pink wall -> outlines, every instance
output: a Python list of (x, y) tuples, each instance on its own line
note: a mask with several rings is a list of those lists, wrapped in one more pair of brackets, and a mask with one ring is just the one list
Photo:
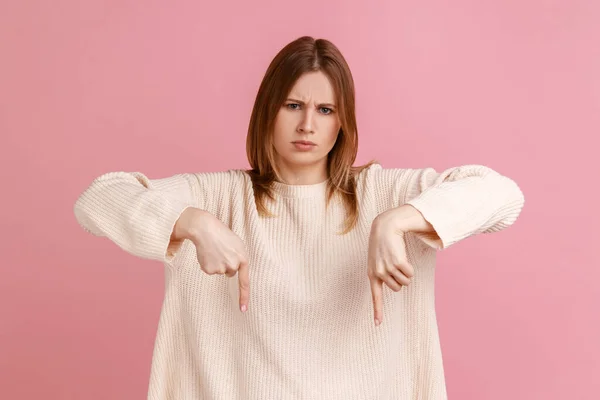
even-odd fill
[(4, 1), (0, 2), (0, 172), (2, 180), (0, 291), (0, 399), (145, 399), (153, 342), (162, 299), (162, 265), (132, 258), (107, 241), (88, 236), (77, 226), (71, 209), (78, 194), (96, 175), (113, 170), (139, 170), (154, 178), (181, 172), (245, 167), (245, 133), (254, 95), (268, 62), (284, 44), (304, 34), (329, 38), (341, 48), (353, 69), (358, 93), (358, 115), (361, 138), (360, 163), (376, 157), (387, 167), (444, 167), (480, 162), (516, 179), (527, 197), (520, 221), (503, 233), (471, 238), (440, 254), (437, 287), (437, 305), (450, 399), (550, 399), (600, 399), (599, 221), (600, 50), (600, 6), (595, 0), (399, 1), (206, 2), (196, 1)]

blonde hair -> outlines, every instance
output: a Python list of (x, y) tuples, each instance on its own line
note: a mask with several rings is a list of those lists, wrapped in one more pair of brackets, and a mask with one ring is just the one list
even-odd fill
[(303, 36), (286, 45), (273, 59), (267, 70), (257, 93), (249, 124), (246, 146), (248, 160), (251, 167), (247, 172), (251, 178), (258, 212), (262, 216), (274, 216), (265, 205), (265, 197), (273, 199), (272, 182), (281, 179), (275, 160), (275, 151), (273, 143), (273, 131), (275, 118), (296, 81), (303, 73), (321, 71), (327, 75), (333, 87), (341, 126), (336, 143), (327, 157), (328, 191), (327, 204), (334, 195), (340, 195), (347, 213), (342, 235), (354, 229), (358, 219), (358, 203), (356, 195), (356, 177), (361, 170), (371, 165), (374, 161), (362, 166), (353, 166), (358, 150), (358, 135), (355, 111), (355, 94), (353, 78), (348, 65), (338, 48), (328, 40)]

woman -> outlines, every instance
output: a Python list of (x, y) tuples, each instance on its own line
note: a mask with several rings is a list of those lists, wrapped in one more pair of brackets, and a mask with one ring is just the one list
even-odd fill
[(152, 180), (139, 173), (112, 172), (97, 178), (75, 203), (75, 214), (82, 227), (96, 236), (105, 236), (132, 255), (166, 263), (166, 292), (155, 345), (148, 399), (445, 399), (446, 393), (434, 304), (434, 271), (436, 251), (475, 234), (499, 231), (514, 223), (525, 203), (521, 190), (512, 180), (484, 166), (469, 165), (438, 172), (432, 169), (384, 169), (376, 163), (353, 167), (357, 151), (357, 132), (353, 78), (341, 53), (331, 42), (302, 36), (282, 49), (270, 64), (257, 95), (247, 135), (247, 154), (252, 169), (205, 173), (190, 173)]

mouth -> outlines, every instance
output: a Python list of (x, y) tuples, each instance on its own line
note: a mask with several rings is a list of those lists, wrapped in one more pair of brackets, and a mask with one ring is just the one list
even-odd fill
[(300, 141), (293, 141), (292, 143), (296, 149), (297, 150), (303, 152), (310, 152), (318, 146), (314, 143), (314, 142), (302, 140), (298, 140)]
[(291, 143), (296, 144), (308, 146), (315, 146), (317, 145), (313, 142), (309, 141), (300, 140), (298, 141), (294, 141)]

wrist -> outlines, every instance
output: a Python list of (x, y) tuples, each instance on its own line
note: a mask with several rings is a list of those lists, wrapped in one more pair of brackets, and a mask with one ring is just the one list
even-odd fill
[(425, 233), (434, 231), (433, 227), (414, 206), (406, 204), (395, 208), (393, 208), (377, 216), (383, 221), (391, 226), (393, 230), (400, 233), (413, 232), (420, 232)]
[(199, 227), (203, 226), (203, 221), (207, 213), (206, 211), (192, 207), (187, 207), (182, 213), (176, 223), (173, 232), (173, 240), (189, 240), (195, 243), (199, 233)]

